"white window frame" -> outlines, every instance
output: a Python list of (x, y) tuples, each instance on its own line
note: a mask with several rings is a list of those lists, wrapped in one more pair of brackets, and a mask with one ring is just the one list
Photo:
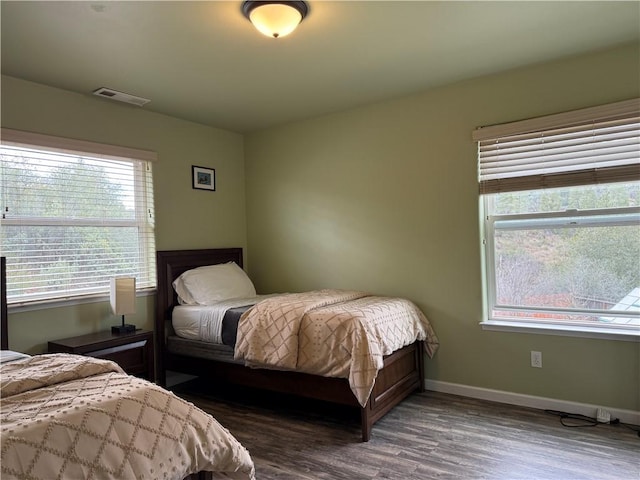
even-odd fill
[[(502, 326), (512, 329), (546, 330), (556, 333), (560, 330), (570, 333), (587, 333), (591, 336), (598, 332), (611, 338), (628, 336), (632, 339), (640, 334), (640, 328), (609, 324), (592, 328), (584, 325), (577, 325), (573, 322), (559, 320), (541, 322), (522, 318), (491, 317), (494, 310), (533, 313), (570, 314), (611, 315), (610, 311), (592, 309), (588, 310), (564, 308), (538, 307), (516, 307), (497, 302), (494, 237), (496, 229), (510, 231), (535, 228), (575, 228), (597, 226), (611, 226), (640, 225), (640, 207), (629, 207), (627, 208), (582, 210), (568, 210), (561, 212), (503, 215), (494, 215), (488, 214), (484, 216), (483, 229), (485, 264), (486, 308), (486, 319), (482, 323), (483, 327), (489, 329), (497, 329)], [(485, 195), (483, 199), (483, 209), (485, 213), (492, 212), (493, 195)], [(638, 318), (638, 313), (616, 312), (617, 317)]]
[[(144, 232), (139, 237), (138, 247), (141, 253), (141, 259), (146, 259), (144, 267), (145, 271), (137, 285), (138, 294), (147, 295), (155, 292), (156, 285), (155, 262), (155, 246), (153, 192), (151, 173), (151, 162), (157, 161), (157, 153), (150, 151), (53, 136), (17, 130), (2, 128), (0, 142), (3, 146), (22, 147), (59, 153), (69, 153), (74, 155), (130, 162), (134, 165), (134, 185), (147, 186), (143, 195), (137, 195), (135, 205), (136, 213), (133, 219), (66, 219), (24, 217), (8, 215), (0, 221), (2, 225), (44, 226), (53, 225), (78, 226), (133, 227)], [(14, 312), (56, 307), (66, 305), (96, 302), (108, 299), (109, 292), (108, 279), (103, 287), (92, 288), (85, 292), (56, 292), (44, 293), (25, 300), (8, 299), (8, 307)]]
[[(506, 180), (506, 184), (500, 184), (501, 180), (492, 179), (483, 185), (481, 176), (480, 191), (481, 225), (484, 300), (483, 318), (480, 323), (483, 329), (491, 330), (536, 333), (622, 340), (640, 341), (640, 327), (623, 325), (601, 324), (588, 325), (559, 320), (549, 320), (539, 321), (517, 317), (492, 317), (493, 310), (535, 313), (539, 312), (565, 314), (612, 315), (608, 310), (587, 310), (556, 308), (516, 307), (498, 304), (496, 292), (495, 249), (494, 239), (496, 230), (510, 230), (534, 228), (551, 228), (599, 226), (640, 225), (640, 207), (631, 207), (611, 209), (569, 210), (562, 212), (536, 213), (508, 215), (493, 214), (493, 193), (504, 191), (527, 191), (533, 188), (551, 188), (562, 185), (564, 180), (555, 173)], [(474, 142), (561, 126), (577, 124), (604, 117), (617, 117), (627, 115), (637, 116), (640, 111), (640, 100), (634, 99), (629, 101), (534, 119), (477, 129), (473, 134)], [(640, 168), (637, 157), (628, 164), (609, 169), (595, 168), (588, 172), (592, 180), (586, 180), (581, 172), (574, 173), (567, 181), (566, 186), (621, 181), (628, 176), (630, 180), (637, 180)], [(638, 313), (616, 312), (616, 316), (638, 318)], [(539, 184), (532, 187), (532, 182)], [(597, 174), (602, 175), (598, 181)]]

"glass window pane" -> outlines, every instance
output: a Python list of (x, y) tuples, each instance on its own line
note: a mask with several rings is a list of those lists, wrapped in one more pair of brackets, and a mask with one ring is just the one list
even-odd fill
[(611, 208), (632, 207), (640, 205), (640, 182), (631, 182), (600, 185), (594, 185), (541, 190), (534, 190), (495, 194), (493, 198), (494, 204), (492, 215), (508, 215), (512, 214), (560, 212), (573, 209), (582, 210)]
[[(506, 306), (560, 309), (609, 310), (613, 312), (631, 312), (637, 305), (633, 292), (640, 288), (640, 225), (571, 228), (510, 230), (495, 230), (495, 280), (497, 304)], [(546, 318), (557, 318), (550, 314)], [(598, 316), (590, 320), (600, 320)]]
[(11, 216), (49, 218), (94, 218), (131, 219), (135, 218), (134, 166), (132, 162), (93, 159), (71, 155), (42, 152), (13, 147), (3, 147), (0, 151), (3, 164), (2, 171), (4, 196), (3, 200), (9, 208)]
[(4, 213), (0, 222), (0, 246), (7, 257), (7, 292), (10, 303), (52, 299), (108, 292), (110, 279), (116, 276), (136, 276), (138, 288), (155, 287), (155, 245), (154, 234), (152, 172), (149, 162), (121, 157), (105, 158), (73, 154), (68, 151), (40, 150), (36, 147), (12, 146), (3, 145), (0, 149), (0, 196)]
[(2, 226), (0, 239), (4, 247), (3, 252), (11, 260), (11, 282), (8, 286), (8, 296), (17, 302), (26, 297), (53, 297), (100, 292), (108, 290), (110, 278), (114, 276), (136, 276), (141, 260), (139, 252), (139, 229), (135, 227), (48, 226), (39, 227), (29, 226)]

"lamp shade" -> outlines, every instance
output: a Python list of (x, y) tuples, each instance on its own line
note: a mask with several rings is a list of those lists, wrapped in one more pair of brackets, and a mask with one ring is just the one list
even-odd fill
[(297, 26), (307, 14), (308, 8), (305, 2), (301, 1), (246, 1), (243, 5), (243, 12), (251, 21), (258, 31), (269, 37), (278, 38), (285, 36), (294, 31)]
[(112, 278), (110, 286), (110, 303), (114, 314), (121, 315), (133, 314), (136, 310), (136, 281), (135, 277), (122, 277), (118, 278)]

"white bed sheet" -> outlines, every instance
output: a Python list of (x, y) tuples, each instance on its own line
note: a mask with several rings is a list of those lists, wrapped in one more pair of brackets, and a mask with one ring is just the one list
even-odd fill
[(0, 363), (6, 363), (11, 361), (18, 360), (29, 357), (29, 355), (22, 353), (9, 350), (0, 350)]
[(181, 305), (174, 307), (172, 314), (172, 323), (175, 334), (185, 339), (196, 340), (218, 344), (222, 344), (222, 322), (225, 312), (229, 309), (253, 304), (271, 295), (257, 295), (259, 296), (231, 299), (222, 301), (212, 305)]

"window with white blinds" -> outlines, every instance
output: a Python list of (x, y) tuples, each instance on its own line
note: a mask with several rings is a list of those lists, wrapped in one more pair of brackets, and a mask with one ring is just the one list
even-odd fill
[(478, 143), (479, 187), (481, 197), (486, 316), (482, 323), (484, 328), (546, 330), (547, 332), (638, 339), (640, 331), (640, 99), (635, 99), (608, 105), (477, 129), (472, 136)]
[(7, 292), (9, 304), (20, 304), (108, 293), (110, 278), (120, 276), (135, 276), (138, 289), (153, 288), (156, 282), (152, 163), (156, 156), (153, 152), (3, 129), (0, 147), (0, 182), (2, 206), (2, 217), (0, 221), (0, 244), (3, 256), (7, 257)]
[(568, 113), (477, 129), (472, 136), (478, 143), (480, 193), (491, 193), (636, 180), (640, 179), (640, 99), (634, 99), (601, 107), (596, 107)]

